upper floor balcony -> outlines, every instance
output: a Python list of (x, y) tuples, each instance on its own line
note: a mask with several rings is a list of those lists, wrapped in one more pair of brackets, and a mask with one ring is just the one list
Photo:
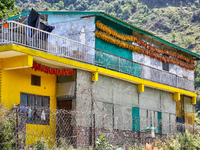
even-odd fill
[(104, 51), (103, 49), (101, 50), (64, 37), (57, 35), (35, 28), (13, 21), (9, 21), (7, 29), (0, 24), (0, 44), (3, 45), (14, 44), (23, 46), (27, 47), (62, 57), (82, 62), (102, 67), (119, 72), (140, 78), (167, 85), (178, 88), (183, 89), (194, 92), (194, 80), (187, 78), (182, 77), (164, 70), (158, 69), (155, 67), (143, 64), (133, 59), (133, 61)]

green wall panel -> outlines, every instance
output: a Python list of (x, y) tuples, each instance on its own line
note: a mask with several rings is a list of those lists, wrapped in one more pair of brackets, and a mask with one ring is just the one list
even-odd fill
[(135, 131), (140, 131), (140, 123), (139, 112), (139, 108), (137, 107), (132, 107), (132, 130)]
[[(138, 77), (141, 77), (141, 68), (139, 64), (132, 62), (132, 51), (129, 50), (124, 48), (121, 48), (113, 44), (111, 44), (102, 40), (99, 38), (95, 38), (95, 46), (96, 48), (109, 53), (111, 54), (104, 53), (100, 51), (96, 50), (95, 55), (95, 63), (106, 68), (119, 71), (125, 73)], [(104, 24), (110, 27), (119, 33), (125, 34), (128, 35), (132, 35), (132, 30), (116, 23), (105, 18), (101, 16), (96, 16), (96, 20), (99, 20)], [(119, 59), (117, 56), (123, 57)], [(113, 54), (115, 55), (110, 55)]]
[(110, 27), (119, 33), (125, 34), (132, 35), (132, 29), (130, 29), (117, 23), (105, 18), (101, 16), (96, 16), (95, 20), (96, 18), (96, 20), (100, 20), (103, 24), (109, 26)]
[[(160, 121), (162, 120), (162, 113), (160, 112), (159, 111), (157, 115), (158, 117), (158, 125), (161, 125)], [(158, 129), (158, 133), (162, 133), (162, 126), (159, 126)]]
[(126, 59), (120, 58), (120, 71), (125, 73), (130, 74), (137, 77), (141, 77), (141, 68), (139, 64), (135, 63), (132, 61), (130, 61)]
[(95, 37), (95, 48), (111, 53), (121, 57), (123, 57), (127, 59), (132, 60), (132, 51), (131, 51), (127, 49), (121, 48), (113, 44), (111, 44), (100, 39)]
[(124, 73), (129, 74), (136, 77), (141, 77), (141, 68), (139, 64), (135, 63), (132, 61), (127, 59), (121, 58), (112, 54), (106, 53), (105, 52), (96, 50), (95, 53), (95, 64), (99, 65), (99, 66), (107, 68), (113, 70), (119, 71)]
[[(126, 58), (130, 60), (132, 60), (132, 51), (129, 50), (124, 48), (121, 48), (113, 44), (111, 44), (102, 40), (98, 38), (95, 38), (95, 47), (98, 49), (114, 54), (118, 56)], [(119, 33), (130, 35), (132, 35), (132, 30), (123, 26), (120, 25), (103, 17), (99, 16), (96, 16), (95, 20), (100, 20), (103, 24), (108, 26), (110, 27)]]

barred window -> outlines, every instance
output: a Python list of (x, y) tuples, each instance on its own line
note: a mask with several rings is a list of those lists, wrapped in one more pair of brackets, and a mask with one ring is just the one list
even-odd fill
[(41, 77), (40, 76), (32, 75), (31, 76), (31, 85), (40, 86), (41, 86)]
[(26, 106), (28, 110), (27, 111), (27, 123), (34, 124), (36, 124), (49, 125), (50, 115), (50, 97), (48, 96), (35, 95), (31, 94), (21, 93), (21, 105), (22, 105)]

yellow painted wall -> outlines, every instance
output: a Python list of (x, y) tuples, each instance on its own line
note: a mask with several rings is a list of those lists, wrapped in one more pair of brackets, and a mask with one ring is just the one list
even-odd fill
[(0, 57), (0, 70), (2, 67), (2, 59)]
[[(2, 59), (0, 59), (0, 104), (1, 104), (1, 96), (2, 82)], [(0, 106), (1, 106), (1, 105), (0, 105)]]
[[(39, 95), (46, 96), (50, 96), (50, 110), (53, 111), (57, 106), (55, 93), (56, 91), (55, 85), (56, 87), (56, 76), (54, 75), (48, 75), (42, 72), (35, 71), (30, 68), (23, 68), (25, 69), (5, 70), (2, 71), (3, 75), (2, 90), (2, 104), (6, 107), (11, 107), (15, 105), (20, 104), (20, 94), (21, 92), (26, 93)], [(36, 141), (42, 138), (47, 140), (49, 139), (54, 140), (50, 142), (55, 142), (56, 138), (56, 121), (55, 123), (56, 116), (50, 114), (50, 125), (43, 125), (27, 124), (26, 126), (27, 136), (26, 140), (26, 144), (32, 144), (32, 142)], [(41, 86), (35, 86), (31, 85), (31, 74), (41, 76)]]

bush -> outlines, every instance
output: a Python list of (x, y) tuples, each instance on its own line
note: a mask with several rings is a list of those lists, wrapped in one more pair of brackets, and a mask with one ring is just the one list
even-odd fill
[(195, 40), (194, 37), (186, 37), (188, 38), (184, 39), (184, 41), (186, 45), (186, 46), (190, 46)]
[(176, 33), (174, 31), (172, 34), (173, 41), (175, 41), (176, 35)]
[(0, 108), (0, 149), (7, 150), (12, 149), (10, 148), (14, 147), (15, 139), (14, 131), (15, 123), (15, 115), (12, 114), (7, 111), (1, 106), (0, 105), (1, 110)]
[(108, 142), (106, 142), (106, 139), (103, 133), (96, 141), (96, 149), (99, 150), (109, 150), (113, 148), (113, 146)]
[(155, 146), (159, 148), (163, 148), (163, 150), (196, 150), (200, 148), (200, 138), (199, 134), (192, 134), (190, 133), (186, 130), (184, 134), (180, 133), (176, 134), (175, 136), (169, 135), (168, 136), (166, 140), (164, 141), (159, 140), (154, 143), (153, 142), (153, 146)]

